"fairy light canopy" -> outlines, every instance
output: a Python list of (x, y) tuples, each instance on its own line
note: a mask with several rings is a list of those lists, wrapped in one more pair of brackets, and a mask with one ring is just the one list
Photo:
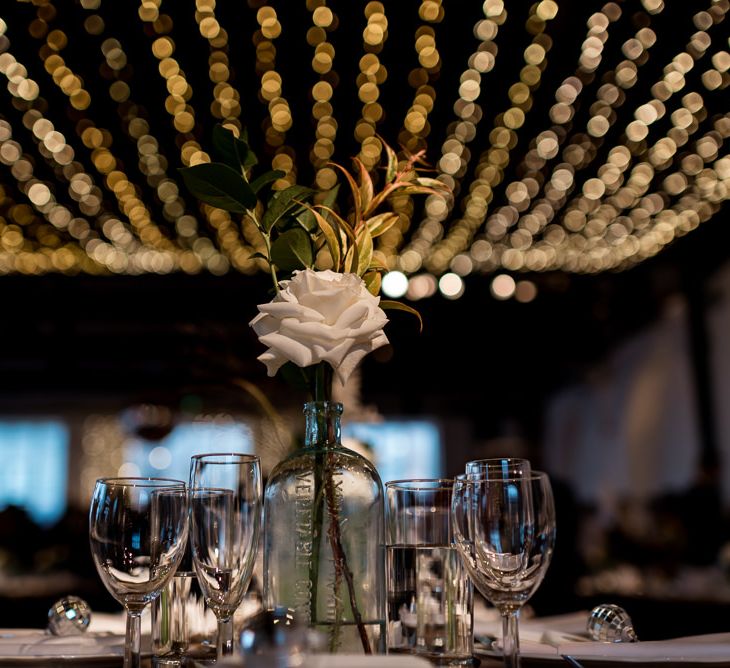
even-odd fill
[(285, 173), (275, 188), (301, 182), (327, 191), (338, 179), (329, 163), (356, 156), (377, 176), (385, 141), (406, 153), (424, 150), (437, 178), (451, 186), (453, 197), (419, 202), (403, 196), (393, 203), (400, 222), (377, 240), (390, 268), (408, 277), (408, 296), (415, 299), (432, 294), (439, 282), (458, 297), (461, 278), (474, 273), (504, 275), (491, 290), (498, 299), (514, 294), (529, 302), (532, 286), (519, 278), (525, 272), (595, 273), (634, 266), (714, 216), (730, 194), (729, 117), (728, 0), (671, 3), (660, 0), (627, 0), (602, 4), (544, 0), (534, 3), (443, 3), (439, 0), (344, 2), (325, 0), (282, 2), (214, 0), (122, 3), (105, 0), (7, 0), (0, 11), (0, 274), (254, 273), (262, 269), (255, 227), (221, 210), (199, 205), (185, 190), (176, 168), (210, 160), (210, 132), (216, 122), (246, 133), (263, 162)]

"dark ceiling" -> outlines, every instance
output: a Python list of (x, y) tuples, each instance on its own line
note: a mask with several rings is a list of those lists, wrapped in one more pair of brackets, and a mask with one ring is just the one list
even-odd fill
[[(495, 300), (489, 293), (490, 274), (505, 267), (484, 265), (465, 275), (465, 296), (452, 302), (438, 295), (414, 304), (425, 315), (423, 334), (407, 316), (394, 314), (388, 332), (394, 347), (366, 359), (362, 395), (386, 413), (461, 413), (482, 421), (485, 434), (499, 432), (505, 416), (537, 422), (546, 395), (602, 358), (613, 344), (658, 316), (668, 295), (683, 293), (692, 304), (692, 325), (701, 368), (702, 307), (709, 298), (705, 280), (728, 257), (726, 211), (717, 203), (714, 216), (658, 254), (627, 271), (583, 275), (553, 270), (536, 272), (524, 266), (509, 273), (535, 281), (539, 294), (531, 304)], [(191, 394), (230, 404), (241, 400), (230, 379), (245, 376), (276, 396), (283, 385), (265, 378), (263, 366), (254, 359), (261, 349), (246, 324), (255, 314), (255, 304), (267, 300), (268, 278), (231, 271), (224, 273), (115, 275), (101, 268), (66, 275), (50, 270), (28, 277), (13, 269), (0, 278), (3, 311), (0, 320), (0, 394), (5, 412), (56, 410), (65, 405), (94, 407), (143, 401), (179, 402)], [(139, 156), (127, 133), (130, 104), (114, 102), (106, 93), (111, 81), (126, 80), (136, 103), (132, 112), (148, 120), (173, 177), (180, 162), (181, 137), (165, 108), (167, 91), (150, 48), (156, 29), (138, 18), (136, 2), (20, 2), (6, 0), (0, 10), (12, 54), (40, 84), (43, 97), (28, 105), (0, 89), (0, 114), (29, 154), (35, 140), (22, 121), (27, 108), (40, 109), (76, 148), (76, 158), (91, 172), (93, 159), (76, 134), (84, 118), (110, 131), (119, 166), (127, 170), (158, 228), (176, 244), (182, 243), (154, 188), (138, 169)], [(642, 84), (629, 88), (606, 137), (595, 141), (596, 165), (604, 161), (611, 148), (627, 142), (622, 132), (666, 66), (699, 29), (693, 22), (699, 4), (715, 7), (714, 42), (726, 44), (727, 28), (722, 22), (728, 2), (663, 3), (629, 1), (616, 3), (622, 13), (605, 45), (605, 66), (586, 78), (587, 102), (576, 105), (574, 122), (565, 126), (568, 141), (590, 120), (595, 93), (622, 58), (622, 45), (643, 26), (651, 26), (658, 39), (642, 63)], [(521, 129), (493, 205), (506, 206), (505, 184), (523, 178), (519, 168), (539, 132), (550, 126), (549, 111), (562, 80), (575, 74), (589, 16), (608, 5), (588, 2), (560, 2), (558, 15), (549, 24), (548, 58)], [(308, 90), (316, 79), (303, 35), (317, 2), (273, 2), (284, 30), (276, 41), (277, 59), (294, 122), (285, 139), (297, 157), (298, 181), (308, 182), (316, 171), (308, 156), (315, 135)], [(435, 26), (442, 65), (429, 74), (438, 101), (429, 115), (428, 158), (437, 163), (454, 118), (453, 103), (465, 65), (475, 47), (474, 24), (484, 18), (481, 3), (445, 2), (444, 20)], [(263, 139), (268, 107), (258, 97), (260, 83), (253, 40), (256, 11), (264, 2), (217, 2), (216, 15), (229, 34), (226, 50), (241, 104), (240, 119), (261, 156), (273, 150)], [(383, 1), (389, 32), (381, 56), (389, 75), (379, 90), (385, 115), (376, 132), (396, 145), (414, 92), (406, 83), (413, 64), (419, 2)], [(339, 128), (333, 157), (344, 162), (361, 148), (352, 133), (361, 112), (355, 82), (362, 50), (363, 2), (330, 2), (339, 23), (329, 38), (334, 47), (337, 78), (332, 101)], [(498, 66), (482, 83), (483, 125), (470, 145), (469, 175), (482, 151), (489, 151), (496, 113), (509, 107), (508, 86), (519, 79), (523, 53), (532, 36), (524, 29), (531, 3), (517, 3), (500, 29)], [(183, 137), (207, 146), (215, 119), (210, 112), (209, 50), (195, 21), (193, 2), (167, 2), (162, 7), (174, 24), (175, 53), (196, 96), (196, 126)], [(52, 85), (38, 53), (49, 33), (28, 37), (39, 14), (69, 38), (62, 55), (90, 93), (93, 105), (86, 110), (72, 109), (65, 93)], [(10, 225), (15, 205), (28, 201), (9, 164), (1, 164), (0, 216)], [(720, 90), (705, 91), (708, 109), (697, 126), (700, 134), (727, 109), (727, 71)], [(116, 73), (105, 69), (99, 47), (107, 36), (119, 39), (129, 64)], [(22, 226), (28, 248), (40, 253), (43, 212), (35, 211), (32, 223)], [(59, 177), (53, 166), (34, 153), (30, 158), (37, 177), (50, 183)], [(100, 216), (87, 218), (93, 231), (105, 214), (121, 214), (109, 190), (103, 190)], [(83, 27), (91, 14), (102, 16), (106, 32), (95, 36)], [(709, 59), (687, 75), (688, 89), (701, 86), (700, 77), (709, 65)], [(77, 206), (58, 185), (55, 196), (77, 214)], [(215, 239), (215, 232), (199, 215), (200, 235)], [(656, 126), (659, 137), (671, 126), (668, 116)], [(192, 198), (181, 192), (187, 210), (196, 211)], [(459, 198), (469, 193), (468, 179), (461, 184)], [(576, 183), (596, 174), (579, 172)], [(652, 187), (661, 192), (660, 174)]]

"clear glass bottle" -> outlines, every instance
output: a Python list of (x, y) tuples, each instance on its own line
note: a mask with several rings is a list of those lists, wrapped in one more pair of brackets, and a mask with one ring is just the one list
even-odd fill
[(304, 407), (306, 426), (304, 446), (279, 463), (271, 473), (265, 491), (264, 514), (264, 602), (266, 607), (286, 606), (295, 610), (299, 617), (312, 628), (322, 633), (323, 650), (335, 653), (385, 653), (384, 506), (382, 482), (374, 466), (360, 455), (342, 446), (340, 424), (342, 404), (329, 402), (309, 402)]

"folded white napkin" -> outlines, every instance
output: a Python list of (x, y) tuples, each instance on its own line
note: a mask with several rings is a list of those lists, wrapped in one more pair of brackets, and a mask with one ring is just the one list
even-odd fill
[(0, 658), (33, 657), (47, 657), (51, 656), (61, 658), (86, 657), (90, 656), (97, 657), (123, 656), (124, 650), (124, 637), (116, 634), (101, 634), (89, 633), (77, 636), (55, 636), (48, 634), (41, 630), (31, 629), (8, 629), (0, 631)]
[[(519, 620), (519, 627), (520, 643), (534, 643), (555, 646), (564, 642), (581, 642), (589, 640), (586, 630), (586, 622), (588, 618), (588, 611), (578, 612), (541, 618)], [(496, 611), (475, 613), (474, 624), (474, 633), (476, 637), (484, 636), (496, 638), (501, 641), (502, 629), (502, 623), (501, 619)]]
[(425, 659), (418, 657), (407, 655), (370, 656), (352, 655), (343, 655), (309, 655), (304, 662), (301, 668), (341, 668), (345, 666), (349, 668), (432, 668), (432, 664)]
[[(345, 666), (349, 668), (433, 668), (431, 663), (424, 658), (402, 654), (384, 656), (380, 655), (369, 656), (342, 654), (333, 655), (317, 654), (310, 654), (305, 657), (300, 668), (341, 668)], [(240, 666), (240, 658), (232, 658), (221, 663), (221, 668), (225, 666), (235, 667)]]
[(568, 642), (559, 644), (556, 649), (558, 654), (574, 656), (576, 658), (603, 657), (608, 659), (625, 660), (658, 660), (724, 662), (730, 661), (730, 633), (720, 633), (671, 639), (660, 641), (642, 641), (631, 643)]
[[(632, 643), (605, 643), (590, 641), (585, 630), (588, 611), (564, 615), (524, 620), (520, 620), (520, 652), (524, 657), (545, 658), (567, 655), (577, 658), (613, 660), (661, 661), (730, 662), (730, 633), (712, 634), (678, 638), (660, 641), (643, 641)], [(475, 636), (496, 637), (496, 650), (501, 646), (501, 621), (490, 614), (482, 613), (475, 617)]]

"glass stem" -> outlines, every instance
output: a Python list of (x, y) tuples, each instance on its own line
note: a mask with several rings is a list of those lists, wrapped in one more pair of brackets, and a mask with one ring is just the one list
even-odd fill
[(124, 660), (124, 668), (140, 668), (141, 634), (141, 614), (142, 610), (129, 610), (128, 608), (126, 622), (126, 636)]
[(217, 657), (231, 656), (234, 652), (233, 633), (233, 616), (225, 618), (218, 618), (218, 625), (217, 650)]
[(519, 614), (519, 610), (515, 611), (502, 613), (502, 638), (504, 662), (504, 668), (520, 668), (519, 643), (518, 622)]

